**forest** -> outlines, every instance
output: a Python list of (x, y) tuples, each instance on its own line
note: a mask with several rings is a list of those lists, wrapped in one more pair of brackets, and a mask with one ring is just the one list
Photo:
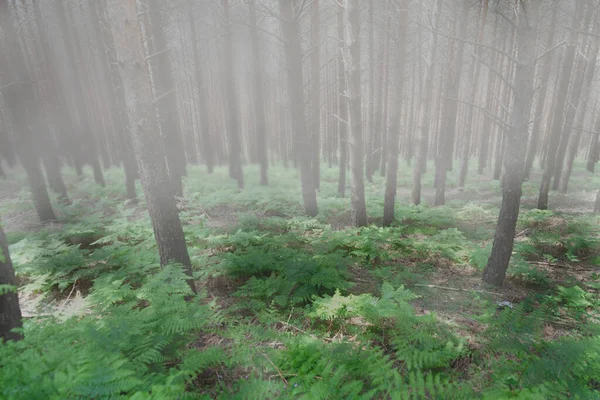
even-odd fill
[(397, 399), (600, 399), (600, 176), (596, 170), (600, 157), (600, 0), (0, 0), (0, 400), (69, 399)]

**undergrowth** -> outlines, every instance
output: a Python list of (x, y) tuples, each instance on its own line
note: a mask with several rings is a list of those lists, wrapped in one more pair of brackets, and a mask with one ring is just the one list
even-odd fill
[[(214, 398), (219, 399), (589, 399), (600, 398), (600, 330), (598, 325), (600, 244), (598, 220), (584, 216), (525, 210), (521, 217), (507, 288), (499, 293), (478, 284), (490, 250), (497, 207), (485, 203), (455, 201), (441, 208), (397, 206), (394, 227), (380, 228), (382, 180), (378, 177), (367, 187), (374, 224), (358, 229), (347, 226), (348, 200), (336, 198), (336, 175), (325, 169), (321, 192), (321, 212), (315, 219), (302, 217), (297, 179), (284, 169), (273, 170), (275, 187), (239, 191), (225, 179), (226, 171), (219, 168), (213, 177), (192, 170), (180, 208), (199, 295), (192, 295), (180, 266), (160, 267), (152, 230), (142, 204), (125, 203), (118, 171), (111, 171), (107, 188), (97, 189), (88, 177), (76, 186), (72, 205), (59, 208), (60, 223), (32, 232), (9, 232), (10, 250), (18, 276), (22, 301), (27, 310), (23, 341), (0, 344), (0, 398), (14, 399), (117, 398), (148, 399)], [(56, 306), (76, 299), (84, 304), (69, 311)], [(498, 190), (495, 184), (467, 187), (468, 191)], [(30, 299), (40, 306), (26, 308)]]

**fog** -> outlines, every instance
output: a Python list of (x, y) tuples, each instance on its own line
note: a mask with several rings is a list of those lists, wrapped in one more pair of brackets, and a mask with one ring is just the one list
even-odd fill
[[(350, 195), (352, 222), (359, 227), (367, 224), (364, 183), (385, 176), (384, 225), (392, 223), (397, 191), (410, 188), (412, 204), (445, 205), (450, 172), (456, 177), (449, 190), (461, 190), (484, 175), (502, 181), (502, 209), (499, 222), (518, 215), (522, 183), (533, 176), (539, 180), (538, 208), (547, 209), (551, 189), (566, 193), (574, 162), (580, 157), (592, 173), (598, 160), (600, 122), (596, 68), (600, 36), (597, 1), (388, 0), (299, 1), (223, 0), (219, 1), (103, 0), (6, 0), (1, 2), (0, 71), (1, 92), (0, 135), (3, 170), (20, 162), (27, 174), (40, 220), (55, 219), (47, 187), (65, 203), (70, 202), (61, 170), (73, 167), (81, 177), (90, 166), (96, 183), (105, 186), (105, 169), (124, 168), (128, 198), (137, 199), (135, 181), (140, 178), (151, 215), (170, 208), (171, 196), (184, 196), (183, 180), (190, 165), (204, 165), (210, 174), (216, 166), (226, 165), (239, 188), (269, 184), (269, 168), (277, 164), (298, 169), (304, 209), (310, 217), (319, 214), (318, 197), (323, 166), (338, 169), (338, 196)], [(411, 170), (411, 184), (398, 189), (398, 171)], [(260, 166), (260, 176), (249, 181), (243, 170), (252, 163)], [(510, 236), (514, 222), (497, 228)], [(426, 173), (433, 174), (433, 185), (422, 180)]]

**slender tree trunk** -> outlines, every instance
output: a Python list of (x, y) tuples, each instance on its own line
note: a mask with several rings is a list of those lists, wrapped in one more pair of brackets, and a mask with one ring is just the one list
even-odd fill
[[(464, 188), (468, 173), (470, 154), (471, 156), (471, 145), (473, 133), (474, 107), (468, 107), (465, 122), (461, 155), (461, 165), (459, 173), (458, 187)], [(470, 97), (472, 105), (476, 100), (480, 81), (480, 77), (481, 65), (480, 61), (482, 53), (482, 46), (477, 46), (475, 50), (475, 56), (473, 59), (473, 74), (472, 89)], [(489, 4), (488, 0), (484, 0), (480, 12), (477, 36), (479, 44), (483, 42), (485, 27)]]
[(577, 30), (579, 30), (580, 22), (583, 6), (578, 2), (576, 11), (573, 17), (572, 28), (569, 32), (567, 47), (562, 67), (562, 73), (557, 91), (558, 95), (556, 106), (554, 110), (552, 128), (548, 141), (547, 161), (540, 188), (537, 208), (543, 210), (548, 209), (548, 196), (552, 177), (555, 169), (557, 152), (563, 127), (564, 118), (567, 102), (569, 85), (571, 81), (571, 75), (574, 63), (575, 53), (577, 46)]
[[(540, 88), (535, 111), (532, 131), (530, 137), (525, 168), (525, 177), (529, 178), (533, 163), (537, 153), (539, 145), (543, 115), (549, 83), (553, 56), (550, 54), (545, 57), (539, 62), (541, 74), (539, 82)], [(545, 48), (547, 50), (551, 49), (554, 41), (556, 23), (559, 7), (554, 6), (550, 27), (550, 32), (548, 36)]]
[(436, 57), (438, 49), (438, 30), (440, 23), (441, 14), (443, 4), (442, 0), (436, 0), (434, 14), (434, 22), (431, 47), (430, 54), (424, 86), (422, 89), (422, 94), (419, 119), (419, 135), (417, 147), (417, 161), (414, 167), (413, 174), (412, 200), (415, 205), (421, 204), (421, 185), (422, 175), (426, 172), (429, 142), (431, 119), (431, 106), (433, 98), (434, 69)]
[(587, 171), (594, 173), (595, 171), (595, 166), (598, 161), (600, 153), (600, 147), (599, 143), (600, 135), (598, 134), (594, 134), (591, 141), (587, 161)]
[(373, 151), (372, 144), (372, 138), (374, 137), (376, 128), (375, 123), (376, 120), (375, 115), (375, 47), (375, 20), (374, 15), (375, 9), (374, 0), (369, 0), (368, 5), (368, 47), (369, 69), (369, 87), (368, 116), (366, 156), (367, 176), (368, 181), (372, 183), (372, 175), (368, 173), (369, 166), (372, 164), (372, 155)]
[(319, 0), (312, 0), (310, 7), (311, 39), (311, 76), (310, 80), (311, 86), (311, 99), (310, 128), (313, 148), (313, 159), (312, 163), (314, 176), (313, 178), (316, 190), (320, 188), (320, 158), (321, 136), (320, 128), (321, 126), (321, 118), (320, 114), (321, 108), (321, 98), (320, 94), (321, 88), (321, 82), (320, 41), (320, 15)]
[(118, 152), (122, 162), (126, 180), (126, 194), (128, 199), (134, 201), (137, 199), (135, 181), (139, 177), (133, 149), (133, 145), (126, 112), (126, 102), (123, 90), (122, 80), (119, 69), (115, 49), (114, 39), (108, 23), (109, 19), (106, 14), (105, 1), (95, 1), (90, 4), (94, 9), (93, 22), (98, 41), (104, 49), (104, 57), (101, 64), (104, 79), (111, 83), (107, 85), (110, 94), (109, 107), (119, 146)]
[(596, 213), (600, 213), (600, 189), (597, 194), (595, 203), (594, 212)]
[(260, 43), (257, 22), (255, 0), (251, 0), (249, 4), (250, 8), (250, 20), (252, 47), (253, 51), (254, 93), (254, 109), (256, 120), (256, 150), (258, 162), (261, 170), (260, 184), (264, 186), (268, 186), (268, 162), (266, 138), (266, 125), (264, 101), (264, 92), (263, 88), (264, 84), (263, 71), (263, 67), (261, 61)]
[(338, 55), (338, 101), (339, 107), (338, 111), (339, 121), (338, 119), (339, 135), (340, 158), (339, 165), (338, 192), (339, 197), (345, 197), (347, 165), (348, 155), (348, 126), (347, 122), (348, 114), (348, 108), (347, 97), (345, 93), (347, 88), (346, 86), (345, 67), (343, 58), (345, 29), (343, 7), (339, 7), (337, 15), (337, 23), (339, 44)]
[(491, 254), (483, 274), (483, 281), (489, 284), (499, 286), (503, 284), (513, 250), (514, 240), (519, 212), (526, 153), (526, 149), (523, 145), (527, 140), (534, 88), (533, 84), (535, 68), (535, 23), (537, 16), (537, 6), (535, 2), (528, 3), (522, 2), (517, 6), (519, 11), (518, 34), (518, 55), (519, 59), (516, 67), (514, 83), (514, 104), (511, 120), (511, 126), (506, 138), (508, 146), (504, 163), (505, 172), (502, 183), (502, 203)]
[(77, 111), (82, 132), (79, 134), (83, 135), (83, 153), (92, 167), (95, 181), (98, 185), (104, 186), (105, 184), (103, 173), (98, 159), (98, 155), (96, 151), (94, 137), (90, 120), (90, 112), (86, 105), (83, 84), (83, 78), (81, 68), (77, 60), (75, 48), (77, 39), (77, 34), (72, 35), (70, 31), (66, 11), (64, 4), (64, 0), (56, 0), (57, 14), (59, 18), (59, 24), (65, 45), (69, 65), (74, 76), (72, 80)]
[(165, 266), (171, 263), (181, 264), (190, 278), (188, 282), (191, 288), (195, 290), (191, 277), (192, 273), (190, 260), (181, 223), (179, 217), (175, 200), (170, 184), (170, 177), (167, 171), (166, 156), (162, 143), (154, 109), (149, 67), (145, 50), (147, 47), (141, 24), (137, 16), (140, 11), (136, 5), (136, 0), (110, 0), (114, 16), (111, 20), (115, 34), (117, 52), (123, 79), (123, 88), (127, 102), (129, 125), (132, 129), (133, 141), (142, 184), (158, 248), (161, 265)]
[(384, 205), (384, 209), (383, 226), (390, 226), (394, 219), (394, 211), (397, 186), (398, 158), (399, 160), (398, 147), (400, 138), (401, 120), (401, 113), (403, 100), (405, 67), (405, 59), (408, 24), (408, 16), (409, 12), (407, 0), (401, 0), (399, 7), (399, 17), (398, 26), (396, 59), (395, 72), (395, 100), (388, 142), (387, 153), (388, 166), (387, 171)]
[(364, 151), (363, 144), (361, 86), (361, 57), (360, 34), (360, 13), (359, 0), (344, 0), (344, 7), (345, 18), (347, 22), (346, 26), (344, 58), (346, 70), (346, 78), (348, 82), (348, 95), (349, 111), (348, 118), (350, 130), (350, 160), (351, 182), (351, 214), (354, 225), (359, 227), (367, 225), (367, 220), (364, 187)]
[(297, 0), (278, 0), (280, 11), (280, 21), (285, 45), (284, 49), (287, 68), (288, 88), (293, 135), (295, 143), (294, 147), (299, 163), (304, 204), (306, 213), (310, 216), (315, 216), (319, 213), (316, 196), (316, 188), (313, 180), (314, 176), (311, 166), (312, 155), (310, 149), (312, 148), (310, 144), (304, 103), (304, 80), (302, 66), (302, 51), (298, 17), (294, 12), (294, 5)]
[[(460, 24), (458, 36), (461, 40), (457, 41), (456, 46), (456, 51), (450, 51), (451, 56), (448, 61), (448, 76), (446, 77), (445, 96), (443, 101), (444, 107), (442, 130), (440, 132), (440, 146), (438, 150), (438, 162), (436, 166), (436, 183), (435, 205), (440, 206), (445, 204), (445, 196), (447, 172), (451, 167), (453, 157), (458, 113), (458, 100), (461, 84), (462, 70), (465, 43), (463, 41), (467, 36), (468, 17), (470, 4), (469, 0), (464, 0), (462, 7), (461, 19), (458, 23)], [(449, 46), (454, 46), (450, 42)]]
[(4, 291), (0, 293), (0, 342), (11, 340), (20, 340), (22, 335), (12, 331), (16, 328), (21, 328), (22, 324), (22, 319), (18, 296), (16, 289), (17, 285), (15, 274), (9, 253), (8, 245), (5, 233), (0, 220), (0, 286), (9, 285), (15, 287), (14, 291)]
[[(571, 131), (570, 139), (566, 153), (566, 162), (562, 171), (562, 175), (559, 184), (559, 188), (562, 193), (567, 193), (569, 180), (580, 143), (581, 137), (584, 129), (585, 115), (587, 111), (594, 79), (597, 61), (600, 45), (600, 40), (597, 38), (593, 38), (592, 46), (588, 55), (588, 60), (582, 87), (581, 99), (578, 105), (574, 118), (574, 123), (572, 128), (568, 126), (566, 128), (567, 132)], [(600, 119), (598, 119), (595, 130), (600, 129)]]
[(229, 168), (230, 176), (238, 181), (238, 188), (244, 188), (244, 180), (241, 162), (242, 150), (241, 135), (239, 119), (239, 107), (236, 86), (233, 41), (231, 25), (229, 0), (221, 0), (224, 16), (225, 29), (224, 48), (224, 61), (223, 68), (225, 80), (226, 103), (227, 105), (226, 116), (229, 151)]

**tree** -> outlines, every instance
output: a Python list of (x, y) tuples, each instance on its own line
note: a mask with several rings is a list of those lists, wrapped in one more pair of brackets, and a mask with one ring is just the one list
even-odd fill
[(42, 146), (32, 127), (31, 121), (35, 122), (37, 117), (41, 112), (36, 96), (33, 80), (29, 73), (23, 52), (14, 28), (7, 2), (0, 0), (0, 26), (3, 30), (8, 54), (0, 49), (0, 65), (9, 66), (8, 74), (10, 81), (3, 83), (1, 92), (11, 119), (17, 152), (20, 160), (26, 172), (29, 184), (31, 188), (34, 205), (39, 218), (42, 223), (50, 222), (56, 220), (56, 216), (52, 207), (43, 173), (40, 165)]
[(426, 171), (428, 151), (429, 147), (431, 120), (431, 107), (434, 94), (434, 77), (435, 61), (438, 49), (438, 28), (439, 28), (443, 2), (440, 0), (436, 0), (434, 14), (434, 22), (430, 55), (426, 68), (426, 75), (421, 93), (419, 123), (419, 134), (417, 146), (417, 157), (413, 172), (413, 181), (412, 198), (415, 205), (421, 204), (421, 184), (422, 176)]
[(534, 88), (533, 86), (535, 66), (535, 23), (537, 16), (537, 3), (519, 0), (516, 6), (518, 10), (517, 34), (518, 50), (518, 59), (516, 60), (513, 97), (513, 109), (511, 117), (510, 129), (506, 132), (507, 150), (504, 160), (504, 174), (502, 182), (502, 203), (492, 249), (491, 254), (483, 274), (483, 281), (489, 284), (499, 286), (503, 284), (513, 249), (517, 221), (519, 213), (526, 153), (526, 148), (522, 145), (527, 141)]
[(361, 84), (361, 58), (360, 35), (360, 13), (359, 0), (345, 0), (343, 4), (346, 23), (345, 45), (344, 58), (346, 77), (348, 84), (348, 102), (349, 106), (348, 123), (350, 130), (349, 138), (351, 182), (351, 211), (353, 223), (358, 227), (367, 225), (367, 220), (364, 187), (364, 155), (363, 146)]
[[(13, 332), (14, 329), (22, 326), (22, 319), (18, 296), (16, 289), (17, 285), (14, 269), (10, 258), (6, 236), (0, 220), (0, 288), (2, 288), (0, 291), (0, 340), (18, 340), (22, 338), (21, 334)], [(10, 290), (6, 285), (13, 287)]]
[(443, 102), (443, 115), (440, 136), (436, 168), (436, 184), (435, 205), (439, 206), (445, 204), (445, 195), (447, 172), (450, 168), (452, 163), (458, 113), (458, 100), (461, 83), (463, 59), (465, 43), (464, 42), (467, 36), (468, 17), (470, 6), (470, 0), (463, 0), (461, 17), (459, 23), (459, 39), (455, 49), (453, 44), (449, 43), (450, 48), (451, 47), (445, 86), (445, 96)]
[(288, 95), (290, 104), (291, 122), (295, 145), (294, 149), (298, 159), (300, 170), (302, 191), (305, 210), (309, 216), (317, 216), (318, 210), (313, 170), (311, 166), (312, 157), (305, 110), (304, 81), (302, 66), (302, 52), (298, 18), (294, 10), (297, 0), (278, 0), (280, 12), (279, 18), (284, 42), (284, 49), (287, 72)]
[(79, 127), (81, 131), (82, 139), (77, 141), (82, 147), (80, 151), (89, 162), (92, 167), (95, 181), (99, 185), (104, 186), (105, 184), (103, 173), (101, 168), (96, 150), (94, 135), (92, 131), (92, 125), (90, 121), (90, 111), (86, 105), (85, 96), (85, 92), (82, 81), (85, 74), (82, 70), (81, 63), (77, 62), (76, 48), (78, 37), (76, 32), (70, 33), (66, 10), (64, 4), (65, 0), (56, 0), (57, 12), (59, 19), (59, 25), (66, 50), (67, 58), (73, 77), (72, 81), (73, 85), (73, 93), (79, 121)]
[(563, 128), (564, 116), (568, 98), (569, 89), (577, 45), (577, 32), (580, 27), (580, 23), (583, 13), (583, 7), (581, 3), (577, 1), (576, 9), (569, 32), (567, 47), (563, 61), (560, 80), (557, 90), (557, 99), (553, 115), (552, 130), (548, 139), (546, 168), (545, 168), (540, 188), (537, 208), (543, 210), (548, 209), (548, 196), (550, 188), (551, 180), (555, 170), (557, 153)]
[[(158, 248), (161, 265), (163, 266), (173, 263), (181, 264), (188, 275), (192, 277), (191, 261), (188, 253), (184, 235), (175, 200), (171, 187), (166, 161), (166, 155), (162, 143), (156, 114), (154, 110), (150, 74), (145, 45), (146, 38), (143, 33), (141, 24), (137, 17), (140, 12), (136, 6), (136, 0), (111, 0), (112, 10), (112, 23), (119, 64), (122, 76), (130, 127), (142, 185)], [(189, 284), (194, 289), (193, 281), (190, 277)]]
[(404, 91), (405, 57), (406, 49), (408, 22), (408, 13), (409, 15), (407, 0), (402, 0), (399, 5), (398, 13), (399, 13), (397, 33), (397, 44), (395, 72), (395, 106), (393, 111), (387, 150), (387, 161), (388, 165), (387, 172), (384, 205), (384, 209), (383, 226), (390, 226), (394, 219), (394, 210), (397, 186), (397, 179), (399, 148), (401, 114)]
[[(254, 80), (253, 79), (254, 89), (254, 109), (256, 121), (256, 152), (261, 171), (260, 184), (264, 186), (268, 186), (268, 159), (266, 139), (266, 124), (265, 109), (263, 67), (261, 60), (261, 50), (258, 30), (256, 10), (256, 0), (249, 0), (250, 14), (250, 21), (252, 48)], [(318, 2), (316, 2), (317, 14), (318, 16)], [(316, 173), (318, 179), (318, 169)]]
[(133, 149), (133, 145), (126, 112), (126, 103), (124, 91), (115, 51), (114, 38), (109, 26), (106, 14), (106, 2), (104, 0), (90, 2), (93, 8), (94, 14), (92, 18), (96, 36), (98, 41), (104, 50), (102, 59), (100, 64), (104, 79), (110, 83), (107, 85), (110, 94), (109, 107), (119, 144), (119, 152), (126, 178), (126, 191), (128, 200), (136, 200), (137, 196), (136, 194), (135, 181), (139, 177)]
[(312, 139), (313, 149), (312, 153), (314, 158), (312, 162), (314, 174), (314, 183), (317, 190), (320, 186), (320, 158), (321, 136), (320, 127), (321, 129), (321, 81), (320, 77), (321, 73), (320, 53), (321, 49), (320, 43), (321, 39), (320, 34), (320, 13), (319, 0), (313, 0), (310, 6), (311, 38), (311, 76), (310, 80), (311, 86), (311, 101), (310, 128)]
[(224, 62), (223, 67), (224, 71), (226, 100), (227, 107), (226, 114), (226, 121), (229, 150), (229, 169), (230, 177), (237, 180), (239, 189), (244, 187), (244, 180), (241, 159), (241, 152), (242, 148), (239, 118), (239, 108), (236, 90), (235, 70), (232, 32), (231, 26), (229, 0), (221, 0), (223, 12), (225, 34), (224, 43)]
[(346, 82), (344, 60), (343, 56), (344, 46), (345, 27), (344, 18), (344, 9), (340, 5), (337, 15), (337, 26), (339, 45), (337, 61), (338, 59), (338, 115), (339, 139), (340, 155), (339, 164), (338, 193), (339, 197), (345, 197), (347, 164), (348, 158), (348, 126), (347, 122), (348, 106), (346, 93)]

